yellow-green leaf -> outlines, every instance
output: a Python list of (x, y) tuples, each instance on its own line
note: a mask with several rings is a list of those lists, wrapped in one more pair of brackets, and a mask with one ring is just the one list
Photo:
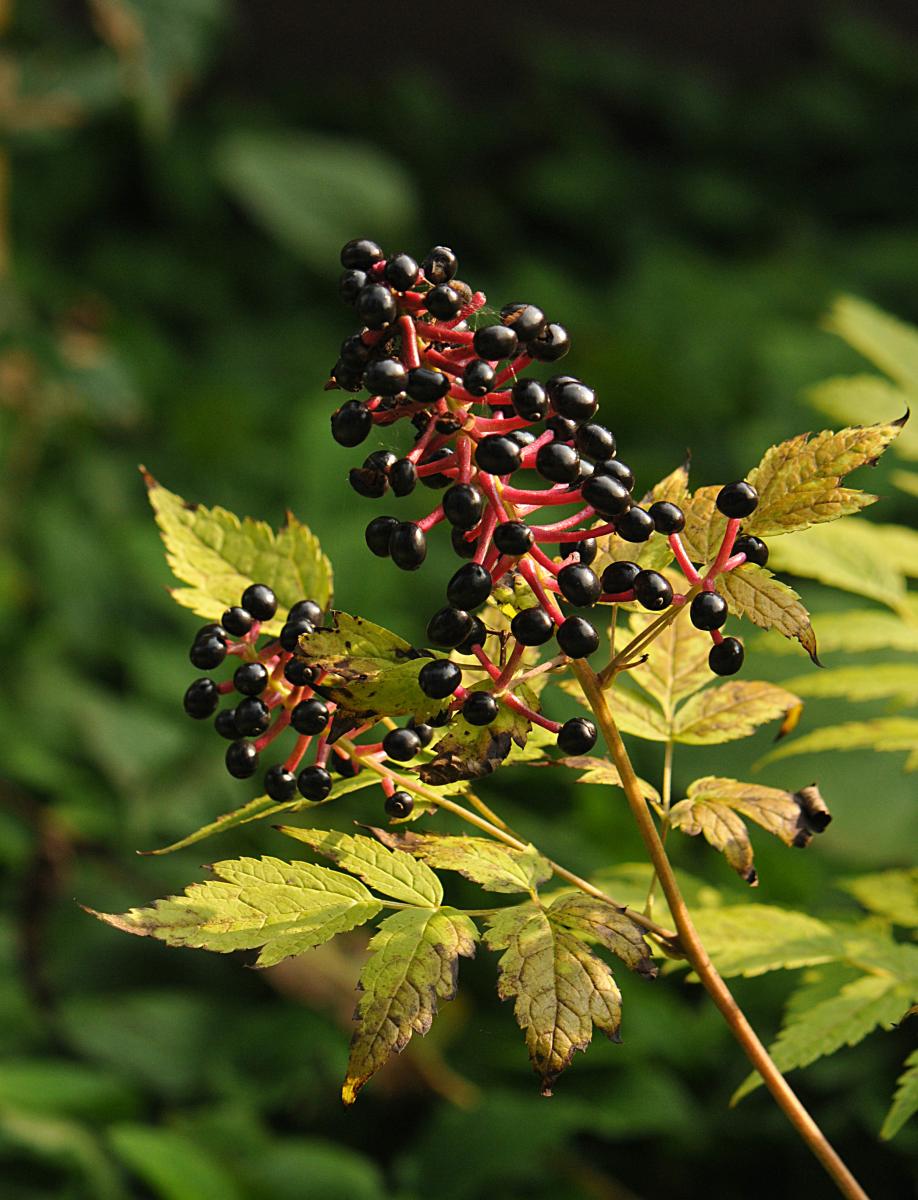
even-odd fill
[(511, 893), (531, 891), (551, 876), (552, 869), (548, 861), (530, 844), (525, 850), (518, 850), (487, 838), (461, 835), (417, 834), (412, 831), (399, 835), (386, 830), (373, 829), (375, 836), (389, 848), (402, 850), (436, 868), (456, 871), (489, 891)]
[(892, 472), (890, 477), (892, 482), (901, 490), (914, 497), (918, 497), (918, 472), (912, 471), (897, 470)]
[(659, 709), (645, 700), (632, 690), (617, 684), (606, 693), (606, 698), (621, 732), (633, 735), (646, 740), (661, 742), (667, 741), (669, 736), (668, 724)]
[(414, 1033), (424, 1035), (431, 1026), (439, 1002), (452, 999), (455, 994), (459, 956), (472, 957), (478, 932), (470, 918), (453, 909), (408, 909), (384, 919), (369, 945), (370, 955), (357, 983), (361, 993), (356, 1012), (357, 1027), (352, 1041), (342, 1099), (350, 1105), (366, 1081), (383, 1065), (391, 1053), (402, 1051)]
[(687, 552), (692, 561), (699, 564), (706, 564), (715, 558), (722, 542), (728, 520), (716, 508), (716, 498), (721, 489), (717, 486), (707, 486), (696, 490), (684, 505), (685, 525), (681, 538)]
[(625, 911), (604, 900), (579, 891), (561, 896), (553, 901), (547, 909), (548, 918), (556, 926), (563, 926), (573, 933), (599, 943), (614, 954), (631, 970), (648, 979), (656, 977), (657, 969), (645, 938), (645, 932)]
[(338, 707), (332, 728), (333, 734), (345, 732), (364, 719), (382, 714), (392, 716), (412, 714), (419, 719), (434, 715), (442, 708), (442, 702), (433, 700), (422, 692), (418, 680), (419, 672), (430, 660), (397, 635), (365, 619), (335, 610), (327, 615), (326, 626), (301, 636), (299, 652), (308, 662), (322, 668), (326, 673), (319, 687), (323, 695), (335, 702)]
[[(784, 1025), (769, 1052), (778, 1069), (783, 1073), (805, 1066), (846, 1046), (856, 1045), (879, 1026), (888, 1026), (897, 1022), (908, 1004), (909, 993), (889, 977), (866, 975), (843, 986), (838, 994), (795, 1014)], [(760, 1085), (762, 1079), (756, 1074), (751, 1074), (732, 1097), (733, 1104)]]
[[(900, 418), (905, 411), (914, 405), (918, 392), (908, 393), (880, 376), (863, 374), (852, 376), (831, 378), (807, 390), (806, 398), (816, 408), (834, 420), (850, 424), (888, 423)], [(912, 461), (918, 460), (918, 429), (911, 420), (903, 429), (893, 446), (895, 454)]]
[(905, 597), (905, 576), (882, 545), (880, 535), (881, 526), (862, 519), (848, 518), (842, 523), (814, 527), (771, 543), (770, 561), (778, 570), (816, 580), (829, 586), (852, 592), (861, 597), (874, 599), (896, 609)]
[[(666, 722), (671, 722), (678, 703), (711, 682), (713, 677), (708, 664), (711, 643), (709, 634), (695, 628), (681, 613), (645, 649), (647, 661), (629, 670), (626, 677), (633, 680), (659, 704)], [(629, 632), (632, 637), (639, 635), (656, 619), (655, 615), (634, 612), (629, 620)], [(675, 577), (670, 575), (670, 582), (676, 583)]]
[(754, 976), (778, 969), (790, 969), (833, 961), (842, 956), (843, 947), (840, 939), (827, 924), (801, 912), (760, 904), (745, 904), (696, 910), (693, 919), (702, 941), (723, 976)]
[(918, 770), (918, 718), (902, 717), (885, 717), (824, 727), (789, 741), (771, 751), (761, 760), (761, 764), (801, 754), (869, 749), (886, 752), (912, 752), (906, 763), (906, 770)]
[(350, 873), (358, 876), (369, 886), (391, 898), (421, 907), (438, 907), (444, 895), (438, 878), (424, 863), (416, 861), (411, 855), (400, 849), (390, 849), (371, 838), (361, 835), (351, 835), (332, 830), (279, 827), (280, 832), (306, 844)]
[(642, 504), (646, 506), (659, 501), (667, 501), (683, 507), (689, 497), (689, 464), (687, 460), (665, 477), (644, 495)]
[[(552, 765), (558, 765), (583, 772), (576, 781), (579, 784), (590, 784), (623, 788), (621, 777), (615, 765), (609, 761), (593, 756), (583, 755), (564, 757), (554, 761)], [(661, 806), (661, 801), (658, 791), (651, 783), (638, 777), (637, 781), (643, 795), (654, 805)]]
[(290, 863), (267, 857), (259, 859), (244, 858), (216, 863), (210, 868), (216, 880), (190, 885), (183, 895), (157, 901), (149, 908), (133, 909), (122, 915), (92, 913), (117, 929), (141, 936), (151, 936), (172, 945), (202, 948), (221, 953), (263, 947), (255, 965), (265, 967), (299, 954), (371, 919), (381, 908), (380, 902), (358, 881), (337, 871), (301, 862)]
[(815, 435), (802, 434), (769, 449), (758, 466), (749, 473), (748, 480), (759, 492), (758, 508), (744, 524), (744, 532), (764, 537), (787, 533), (853, 513), (874, 502), (876, 497), (862, 491), (841, 487), (841, 480), (856, 468), (874, 462), (901, 431), (901, 423), (893, 422), (865, 427), (852, 427), (835, 432), (823, 431)]
[(548, 912), (529, 904), (502, 910), (490, 919), (484, 941), (490, 949), (504, 951), (499, 962), (498, 994), (502, 999), (515, 998), (514, 1014), (525, 1035), (532, 1066), (540, 1078), (543, 1095), (550, 1095), (555, 1079), (569, 1064), (575, 1052), (585, 1050), (591, 1041), (594, 1025), (612, 1039), (618, 1041), (621, 1019), (621, 994), (608, 965), (592, 953), (585, 941), (561, 922), (552, 921)]
[(788, 585), (779, 580), (768, 570), (755, 564), (746, 564), (718, 577), (717, 588), (728, 602), (731, 615), (745, 617), (760, 627), (768, 630), (773, 629), (789, 639), (796, 639), (814, 662), (818, 662), (816, 638), (808, 613), (796, 592)]
[(670, 825), (691, 836), (702, 834), (712, 847), (722, 853), (730, 866), (748, 883), (756, 882), (752, 847), (743, 817), (750, 819), (789, 846), (806, 847), (814, 833), (823, 831), (831, 819), (823, 804), (821, 818), (812, 821), (812, 805), (800, 794), (762, 785), (742, 782), (729, 778), (705, 777), (690, 783), (686, 798), (675, 804), (670, 811)]
[(867, 302), (850, 295), (838, 296), (825, 322), (825, 327), (843, 339), (910, 392), (918, 392), (918, 331)]
[(265, 632), (279, 634), (286, 611), (301, 598), (313, 599), (323, 610), (331, 600), (332, 568), (311, 531), (288, 512), (287, 523), (276, 533), (265, 523), (248, 517), (241, 520), (226, 509), (189, 503), (162, 486), (145, 470), (144, 479), (166, 551), (167, 561), (178, 581), (189, 586), (171, 589), (175, 601), (202, 617), (218, 621), (227, 608), (238, 604), (242, 592), (252, 581), (268, 584), (278, 596), (278, 617), (262, 626)]
[(918, 663), (890, 663), (834, 668), (830, 671), (797, 676), (784, 682), (784, 686), (794, 690), (804, 697), (827, 698), (843, 697), (852, 701), (868, 701), (888, 698), (907, 705), (918, 704)]
[(680, 743), (701, 745), (722, 743), (750, 736), (760, 725), (784, 716), (789, 710), (800, 703), (799, 698), (783, 688), (763, 681), (742, 681), (734, 680), (704, 691), (690, 698), (677, 712), (672, 733), (673, 739)]
[[(909, 653), (918, 653), (918, 623), (910, 624), (898, 616), (886, 611), (870, 609), (820, 615), (818, 622), (819, 647), (822, 653), (839, 651), (857, 653), (888, 649)], [(786, 648), (782, 642), (771, 646), (773, 652), (783, 652)]]
[(880, 1132), (881, 1139), (888, 1140), (895, 1136), (918, 1109), (918, 1048), (905, 1059), (905, 1070), (898, 1080), (897, 1087), (893, 1102), (887, 1114)]
[(904, 927), (918, 929), (918, 868), (902, 868), (867, 874), (842, 881), (840, 886), (851, 894), (868, 910)]

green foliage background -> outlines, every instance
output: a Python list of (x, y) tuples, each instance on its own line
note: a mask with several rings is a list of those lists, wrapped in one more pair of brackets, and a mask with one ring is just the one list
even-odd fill
[[(349, 318), (335, 296), (337, 246), (360, 232), (418, 251), (440, 240), (458, 248), (463, 274), (496, 300), (529, 296), (574, 331), (570, 368), (596, 384), (626, 457), (648, 485), (692, 451), (695, 484), (737, 477), (773, 442), (819, 424), (801, 389), (863, 364), (818, 322), (836, 291), (852, 291), (918, 321), (918, 213), (910, 174), (918, 125), (918, 59), (893, 33), (837, 13), (817, 22), (808, 59), (747, 84), (552, 29), (509, 27), (493, 82), (471, 94), (441, 48), (409, 72), (361, 76), (356, 43), (335, 71), (312, 77), (309, 58), (333, 53), (317, 17), (302, 74), (264, 71), (254, 85), (239, 68), (251, 14), (226, 0), (96, 0), (86, 7), (32, 0), (7, 13), (0, 83), (0, 395), (0, 611), (6, 679), (0, 698), (0, 857), (4, 866), (0, 929), (0, 1144), (5, 1196), (193, 1200), (564, 1197), (832, 1195), (763, 1092), (724, 1110), (746, 1067), (711, 1007), (682, 982), (624, 986), (625, 1045), (595, 1045), (548, 1101), (540, 1100), (510, 1015), (493, 1000), (490, 964), (465, 968), (466, 988), (433, 1027), (345, 1113), (338, 1100), (360, 939), (272, 975), (118, 936), (82, 915), (74, 899), (114, 912), (181, 887), (197, 870), (195, 850), (167, 859), (136, 859), (241, 801), (212, 735), (180, 716), (193, 620), (164, 595), (168, 575), (135, 467), (140, 461), (181, 494), (279, 523), (287, 506), (315, 530), (335, 563), (337, 603), (418, 640), (449, 558), (442, 546), (416, 577), (370, 562), (361, 537), (369, 509), (344, 489), (352, 454), (330, 443), (323, 382)], [(758, 841), (761, 900), (830, 915), (852, 909), (833, 878), (908, 862), (917, 832), (912, 789), (897, 755), (816, 757), (766, 767), (761, 782), (798, 787), (816, 775), (837, 820), (805, 857)], [(886, 1147), (875, 1140), (910, 1034), (903, 1026), (811, 1068), (796, 1082), (873, 1196), (903, 1195), (917, 1143), (914, 1127)], [(541, 793), (502, 782), (506, 812), (546, 850), (584, 872), (641, 855), (626, 812), (598, 787), (573, 788), (552, 775)], [(676, 756), (677, 789), (700, 773), (742, 774), (769, 746), (764, 733), (753, 742)], [(788, 978), (737, 981), (737, 991), (763, 1035), (777, 1031)], [(693, 842), (680, 847), (684, 864), (730, 896), (741, 889), (719, 858)], [(278, 835), (250, 826), (210, 849), (211, 857), (277, 850)], [(894, 491), (885, 467), (865, 485), (884, 494), (880, 519), (914, 524), (914, 501)], [(777, 680), (805, 670), (808, 662), (760, 653), (754, 674)], [(367, 790), (335, 813), (335, 822), (381, 815), (380, 797)], [(813, 700), (804, 728), (855, 716), (845, 703)], [(811, 584), (802, 587), (816, 614), (850, 604)], [(655, 748), (640, 747), (638, 769), (655, 778)]]

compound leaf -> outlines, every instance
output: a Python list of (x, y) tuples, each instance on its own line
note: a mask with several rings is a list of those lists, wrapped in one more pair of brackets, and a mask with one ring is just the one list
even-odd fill
[(763, 681), (740, 681), (734, 680), (693, 696), (678, 710), (671, 734), (676, 742), (696, 745), (717, 744), (750, 736), (760, 725), (783, 716), (789, 711), (800, 704), (799, 698), (783, 688)]
[(796, 639), (814, 662), (818, 662), (816, 638), (808, 613), (799, 596), (790, 586), (777, 579), (769, 570), (755, 564), (745, 564), (718, 577), (717, 587), (729, 604), (731, 615), (745, 617), (763, 629), (776, 631), (790, 639)]
[(801, 675), (785, 681), (785, 686), (793, 689), (805, 697), (843, 697), (852, 701), (866, 701), (889, 698), (906, 705), (918, 704), (918, 663), (879, 663), (869, 666), (855, 666), (836, 668), (829, 672)]
[(911, 751), (911, 757), (906, 763), (906, 770), (918, 769), (918, 718), (902, 717), (886, 717), (858, 722), (850, 722), (833, 726), (826, 726), (794, 739), (771, 751), (761, 760), (761, 764), (801, 754), (869, 749), (886, 752)]
[(552, 869), (548, 861), (531, 844), (524, 850), (518, 850), (487, 838), (471, 836), (455, 836), (432, 834), (417, 834), (412, 831), (396, 834), (386, 830), (373, 828), (373, 834), (390, 849), (404, 851), (434, 868), (453, 870), (488, 890), (501, 893), (530, 892), (552, 875)]
[(791, 969), (835, 961), (842, 956), (844, 948), (840, 939), (830, 926), (804, 913), (760, 904), (748, 904), (697, 909), (693, 919), (705, 946), (721, 973), (726, 976), (744, 975), (750, 977), (779, 969)]
[(910, 928), (918, 928), (918, 868), (906, 869), (902, 868), (867, 874), (842, 881), (839, 886), (852, 895), (868, 910), (885, 918), (895, 924)]
[(385, 1062), (391, 1053), (402, 1051), (414, 1033), (425, 1034), (431, 1025), (439, 1003), (455, 996), (459, 956), (473, 957), (478, 933), (470, 918), (454, 909), (411, 909), (395, 913), (381, 922), (369, 945), (370, 955), (357, 983), (361, 993), (356, 1012), (357, 1027), (353, 1037), (342, 1097), (345, 1104), (352, 1104), (363, 1085)]
[(171, 589), (172, 597), (181, 605), (209, 620), (219, 620), (226, 608), (237, 605), (242, 592), (251, 582), (266, 582), (278, 596), (278, 617), (262, 626), (265, 633), (279, 634), (285, 612), (298, 601), (308, 597), (325, 609), (331, 597), (332, 569), (315, 536), (289, 512), (285, 526), (275, 533), (266, 523), (249, 518), (240, 519), (226, 509), (189, 503), (160, 485), (146, 470), (142, 473), (166, 550), (167, 561), (176, 578), (188, 586)]
[[(842, 987), (838, 994), (805, 1009), (797, 1008), (787, 1020), (769, 1052), (781, 1073), (807, 1065), (846, 1046), (856, 1045), (877, 1027), (897, 1023), (909, 1002), (909, 992), (897, 984), (895, 979), (884, 976), (865, 975)], [(753, 1090), (762, 1082), (755, 1072), (745, 1080), (731, 1099), (734, 1103)]]
[(645, 939), (644, 931), (624, 910), (606, 901), (582, 892), (576, 892), (561, 896), (553, 901), (547, 910), (549, 918), (556, 926), (566, 926), (571, 932), (598, 942), (618, 957), (629, 969), (646, 978), (655, 978), (658, 972)]
[(279, 831), (306, 844), (384, 895), (409, 904), (427, 908), (440, 906), (443, 896), (442, 888), (436, 875), (426, 866), (401, 849), (392, 849), (371, 838), (361, 835), (351, 835), (332, 830), (310, 829), (282, 826)]
[(690, 558), (696, 563), (705, 564), (715, 559), (723, 539), (727, 524), (727, 520), (716, 507), (716, 499), (721, 487), (715, 486), (707, 486), (696, 490), (684, 505), (685, 525), (681, 535), (682, 542)]
[(498, 994), (503, 999), (515, 997), (514, 1014), (524, 1034), (532, 1065), (541, 1081), (542, 1095), (550, 1095), (555, 1078), (568, 1066), (575, 1052), (585, 1050), (591, 1041), (594, 1024), (613, 1040), (620, 1040), (621, 995), (610, 968), (591, 951), (586, 941), (561, 919), (553, 920), (550, 911), (528, 904), (502, 910), (490, 919), (484, 941), (494, 951), (504, 950), (499, 962)]
[(686, 798), (672, 806), (669, 819), (672, 826), (691, 836), (703, 835), (709, 844), (724, 855), (729, 865), (748, 883), (756, 882), (752, 848), (743, 818), (748, 818), (789, 846), (806, 847), (814, 833), (825, 829), (831, 818), (814, 789), (806, 789), (800, 793), (718, 777), (704, 777), (690, 784)]
[(895, 609), (901, 607), (906, 588), (904, 573), (889, 555), (880, 538), (881, 526), (858, 518), (847, 518), (844, 523), (813, 527), (771, 544), (770, 561), (777, 569), (878, 601)]
[(918, 1109), (918, 1048), (905, 1059), (905, 1070), (898, 1080), (897, 1089), (891, 1106), (887, 1114), (879, 1135), (885, 1140), (893, 1138)]
[[(524, 716), (500, 700), (497, 717), (488, 726), (474, 726), (460, 716), (453, 720), (444, 735), (433, 748), (434, 757), (420, 768), (419, 775), (424, 782), (434, 785), (447, 785), (459, 780), (481, 778), (493, 772), (508, 756), (513, 745), (524, 748), (532, 723)], [(534, 711), (539, 710), (538, 698), (523, 684), (516, 690), (519, 698)]]
[[(646, 649), (647, 661), (628, 671), (628, 676), (657, 701), (667, 722), (671, 722), (677, 703), (712, 681), (708, 658), (711, 644), (709, 634), (697, 629), (687, 620), (681, 618), (670, 622)], [(640, 635), (657, 616), (635, 612), (628, 621), (632, 637)]]
[(216, 863), (210, 868), (216, 879), (189, 886), (183, 895), (157, 901), (152, 906), (117, 915), (88, 911), (114, 927), (140, 936), (152, 936), (171, 945), (197, 947), (221, 953), (262, 947), (256, 965), (265, 967), (319, 945), (337, 934), (366, 923), (382, 906), (359, 881), (337, 871), (300, 862), (292, 863), (266, 857), (260, 859), (244, 858)]
[[(564, 757), (553, 761), (551, 765), (559, 765), (570, 769), (583, 771), (576, 782), (580, 784), (590, 784), (623, 788), (621, 777), (615, 765), (607, 760), (587, 755)], [(658, 791), (650, 782), (638, 777), (638, 781), (642, 794), (657, 807), (661, 807), (661, 800)]]
[(300, 654), (326, 672), (317, 690), (339, 706), (332, 724), (332, 737), (345, 732), (366, 719), (381, 715), (394, 716), (411, 714), (420, 719), (434, 715), (442, 708), (442, 703), (424, 695), (418, 682), (419, 671), (431, 660), (395, 634), (361, 617), (356, 617), (335, 610), (326, 616), (327, 625), (300, 637)]
[(759, 492), (759, 505), (744, 524), (744, 532), (764, 537), (791, 532), (854, 513), (874, 502), (878, 498), (865, 492), (840, 486), (842, 478), (858, 467), (875, 462), (901, 431), (902, 423), (893, 422), (863, 427), (852, 427), (837, 431), (823, 431), (815, 435), (802, 434), (769, 449), (758, 466), (749, 473), (748, 480)]
[(606, 693), (607, 700), (620, 730), (648, 741), (667, 742), (669, 734), (667, 722), (660, 710), (633, 691), (616, 685)]

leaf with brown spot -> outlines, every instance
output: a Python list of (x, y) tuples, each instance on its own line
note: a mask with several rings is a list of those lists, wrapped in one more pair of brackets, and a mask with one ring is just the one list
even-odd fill
[[(444, 735), (433, 748), (434, 758), (420, 767), (419, 774), (423, 782), (437, 786), (453, 783), (458, 780), (482, 778), (494, 772), (508, 756), (514, 743), (521, 748), (525, 746), (531, 725), (528, 719), (501, 701), (497, 717), (489, 726), (474, 726), (460, 716), (454, 719)], [(538, 698), (523, 684), (517, 691), (518, 697), (534, 711), (538, 711)], [(482, 690), (489, 690), (489, 685), (482, 685)]]
[(677, 712), (672, 731), (673, 740), (679, 743), (699, 745), (719, 744), (752, 735), (760, 725), (784, 716), (788, 710), (800, 703), (800, 699), (782, 687), (762, 681), (731, 681), (693, 696)]

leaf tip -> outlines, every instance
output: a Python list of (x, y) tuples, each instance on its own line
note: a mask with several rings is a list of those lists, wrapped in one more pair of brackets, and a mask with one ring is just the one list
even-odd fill
[(343, 1104), (347, 1107), (351, 1107), (354, 1103), (361, 1085), (356, 1079), (347, 1078), (342, 1086), (341, 1097)]

